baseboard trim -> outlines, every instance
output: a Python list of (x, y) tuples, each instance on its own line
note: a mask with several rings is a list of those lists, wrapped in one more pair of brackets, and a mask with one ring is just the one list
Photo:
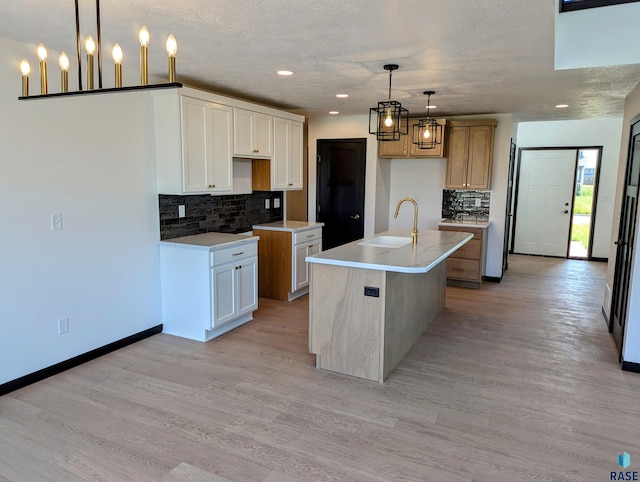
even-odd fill
[(483, 279), (484, 280), (486, 281), (500, 283), (502, 279), (502, 277), (496, 277), (484, 276)]
[(640, 363), (628, 362), (623, 360), (622, 363), (622, 370), (625, 371), (636, 373), (640, 373)]
[(0, 396), (4, 395), (62, 372), (137, 342), (154, 335), (162, 332), (163, 325), (161, 324), (138, 333), (129, 336), (72, 358), (0, 385)]
[(609, 318), (607, 314), (604, 306), (601, 306), (601, 310), (602, 314), (608, 328), (610, 322)]
[(596, 257), (592, 257), (588, 260), (590, 261), (603, 262), (608, 262), (608, 258)]

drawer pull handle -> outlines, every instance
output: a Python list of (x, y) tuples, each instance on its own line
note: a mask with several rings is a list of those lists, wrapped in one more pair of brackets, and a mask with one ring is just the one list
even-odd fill
[(315, 246), (316, 245), (311, 244), (313, 245), (309, 245), (308, 248), (311, 248)]
[(311, 238), (315, 236), (314, 234), (309, 234), (311, 235), (307, 235), (307, 238)]
[(240, 253), (235, 253), (231, 256), (238, 256), (244, 254), (244, 252), (238, 252)]

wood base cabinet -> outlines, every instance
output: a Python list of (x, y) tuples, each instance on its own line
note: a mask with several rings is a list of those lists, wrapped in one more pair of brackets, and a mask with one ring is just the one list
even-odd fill
[(490, 189), (493, 157), (494, 134), (497, 121), (493, 119), (480, 119), (476, 120), (449, 121), (448, 150), (445, 185), (446, 189)]
[(321, 227), (295, 232), (289, 231), (263, 229), (259, 230), (259, 296), (287, 301), (291, 301), (308, 293), (309, 285), (309, 268), (305, 258), (318, 253), (322, 251), (322, 234)]
[(472, 288), (480, 288), (482, 281), (486, 259), (487, 228), (469, 228), (446, 226), (441, 226), (439, 226), (439, 231), (446, 231), (465, 232), (473, 234), (474, 238), (468, 242), (451, 255), (447, 260), (447, 284), (453, 286), (458, 286)]

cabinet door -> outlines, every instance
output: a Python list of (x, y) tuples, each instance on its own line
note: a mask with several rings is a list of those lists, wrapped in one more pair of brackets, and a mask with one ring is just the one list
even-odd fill
[(240, 109), (234, 108), (234, 154), (239, 156), (248, 157), (253, 157), (253, 112)]
[(288, 175), (289, 139), (289, 120), (278, 118), (274, 118), (274, 135), (273, 156), (271, 162), (271, 169), (272, 179), (271, 188), (278, 190), (288, 189), (289, 180)]
[(209, 155), (209, 164), (210, 176), (209, 180), (212, 192), (232, 191), (232, 151), (233, 147), (232, 132), (232, 108), (221, 104), (211, 104), (209, 115), (210, 123), (209, 132), (211, 137)]
[(237, 263), (229, 263), (218, 267), (213, 267), (211, 270), (212, 281), (211, 279), (212, 292), (211, 301), (212, 305), (211, 309), (212, 317), (212, 327), (217, 327), (234, 319), (238, 316), (237, 309), (238, 304), (237, 279)]
[(441, 158), (445, 157), (445, 152), (444, 148), (446, 144), (445, 142), (446, 130), (446, 119), (435, 119), (442, 126), (441, 135), (441, 143), (430, 149), (421, 149), (415, 144), (413, 142), (414, 125), (418, 124), (418, 120), (413, 121), (410, 123), (408, 144), (409, 146), (409, 156), (412, 158)]
[(463, 189), (467, 188), (467, 169), (469, 145), (469, 127), (462, 127), (452, 126), (449, 130), (449, 146), (446, 167), (446, 180), (445, 184), (447, 189)]
[(308, 285), (308, 275), (307, 264), (305, 260), (308, 252), (308, 245), (307, 243), (295, 246), (294, 252), (295, 250), (292, 283), (292, 287), (291, 291), (294, 292)]
[(469, 138), (468, 163), (466, 177), (466, 189), (489, 189), (490, 187), (493, 147), (494, 126), (474, 126), (469, 128)]
[(289, 134), (288, 138), (289, 142), (288, 171), (288, 189), (303, 189), (303, 123), (296, 121), (289, 121)]
[(378, 141), (378, 158), (400, 158), (408, 156), (408, 144), (410, 141), (409, 136), (410, 138), (411, 131), (409, 131), (409, 135), (401, 135), (399, 141)]
[(191, 98), (182, 97), (182, 142), (183, 174), (183, 189), (184, 193), (195, 192), (205, 192), (210, 191), (208, 154), (210, 138), (209, 131), (209, 112), (206, 102)]
[(240, 316), (246, 313), (256, 310), (258, 306), (258, 286), (257, 277), (258, 261), (257, 257), (253, 257), (244, 260), (239, 263), (236, 270), (237, 282), (238, 304), (237, 315)]
[(259, 113), (253, 113), (253, 148), (252, 150), (255, 156), (270, 158), (273, 153), (272, 142), (273, 144), (273, 116)]

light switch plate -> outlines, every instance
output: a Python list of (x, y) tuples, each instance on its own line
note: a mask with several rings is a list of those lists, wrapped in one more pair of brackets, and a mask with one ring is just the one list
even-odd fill
[(265, 209), (270, 209), (270, 199), (265, 199)]
[(477, 207), (481, 207), (481, 198), (475, 198), (475, 206)]
[(280, 198), (276, 197), (274, 200), (273, 206), (275, 209), (280, 208)]
[(53, 231), (58, 230), (62, 230), (63, 226), (62, 225), (62, 215), (60, 214), (51, 214), (51, 230)]
[(178, 212), (179, 218), (181, 218), (185, 217), (185, 205), (179, 205), (178, 208)]

